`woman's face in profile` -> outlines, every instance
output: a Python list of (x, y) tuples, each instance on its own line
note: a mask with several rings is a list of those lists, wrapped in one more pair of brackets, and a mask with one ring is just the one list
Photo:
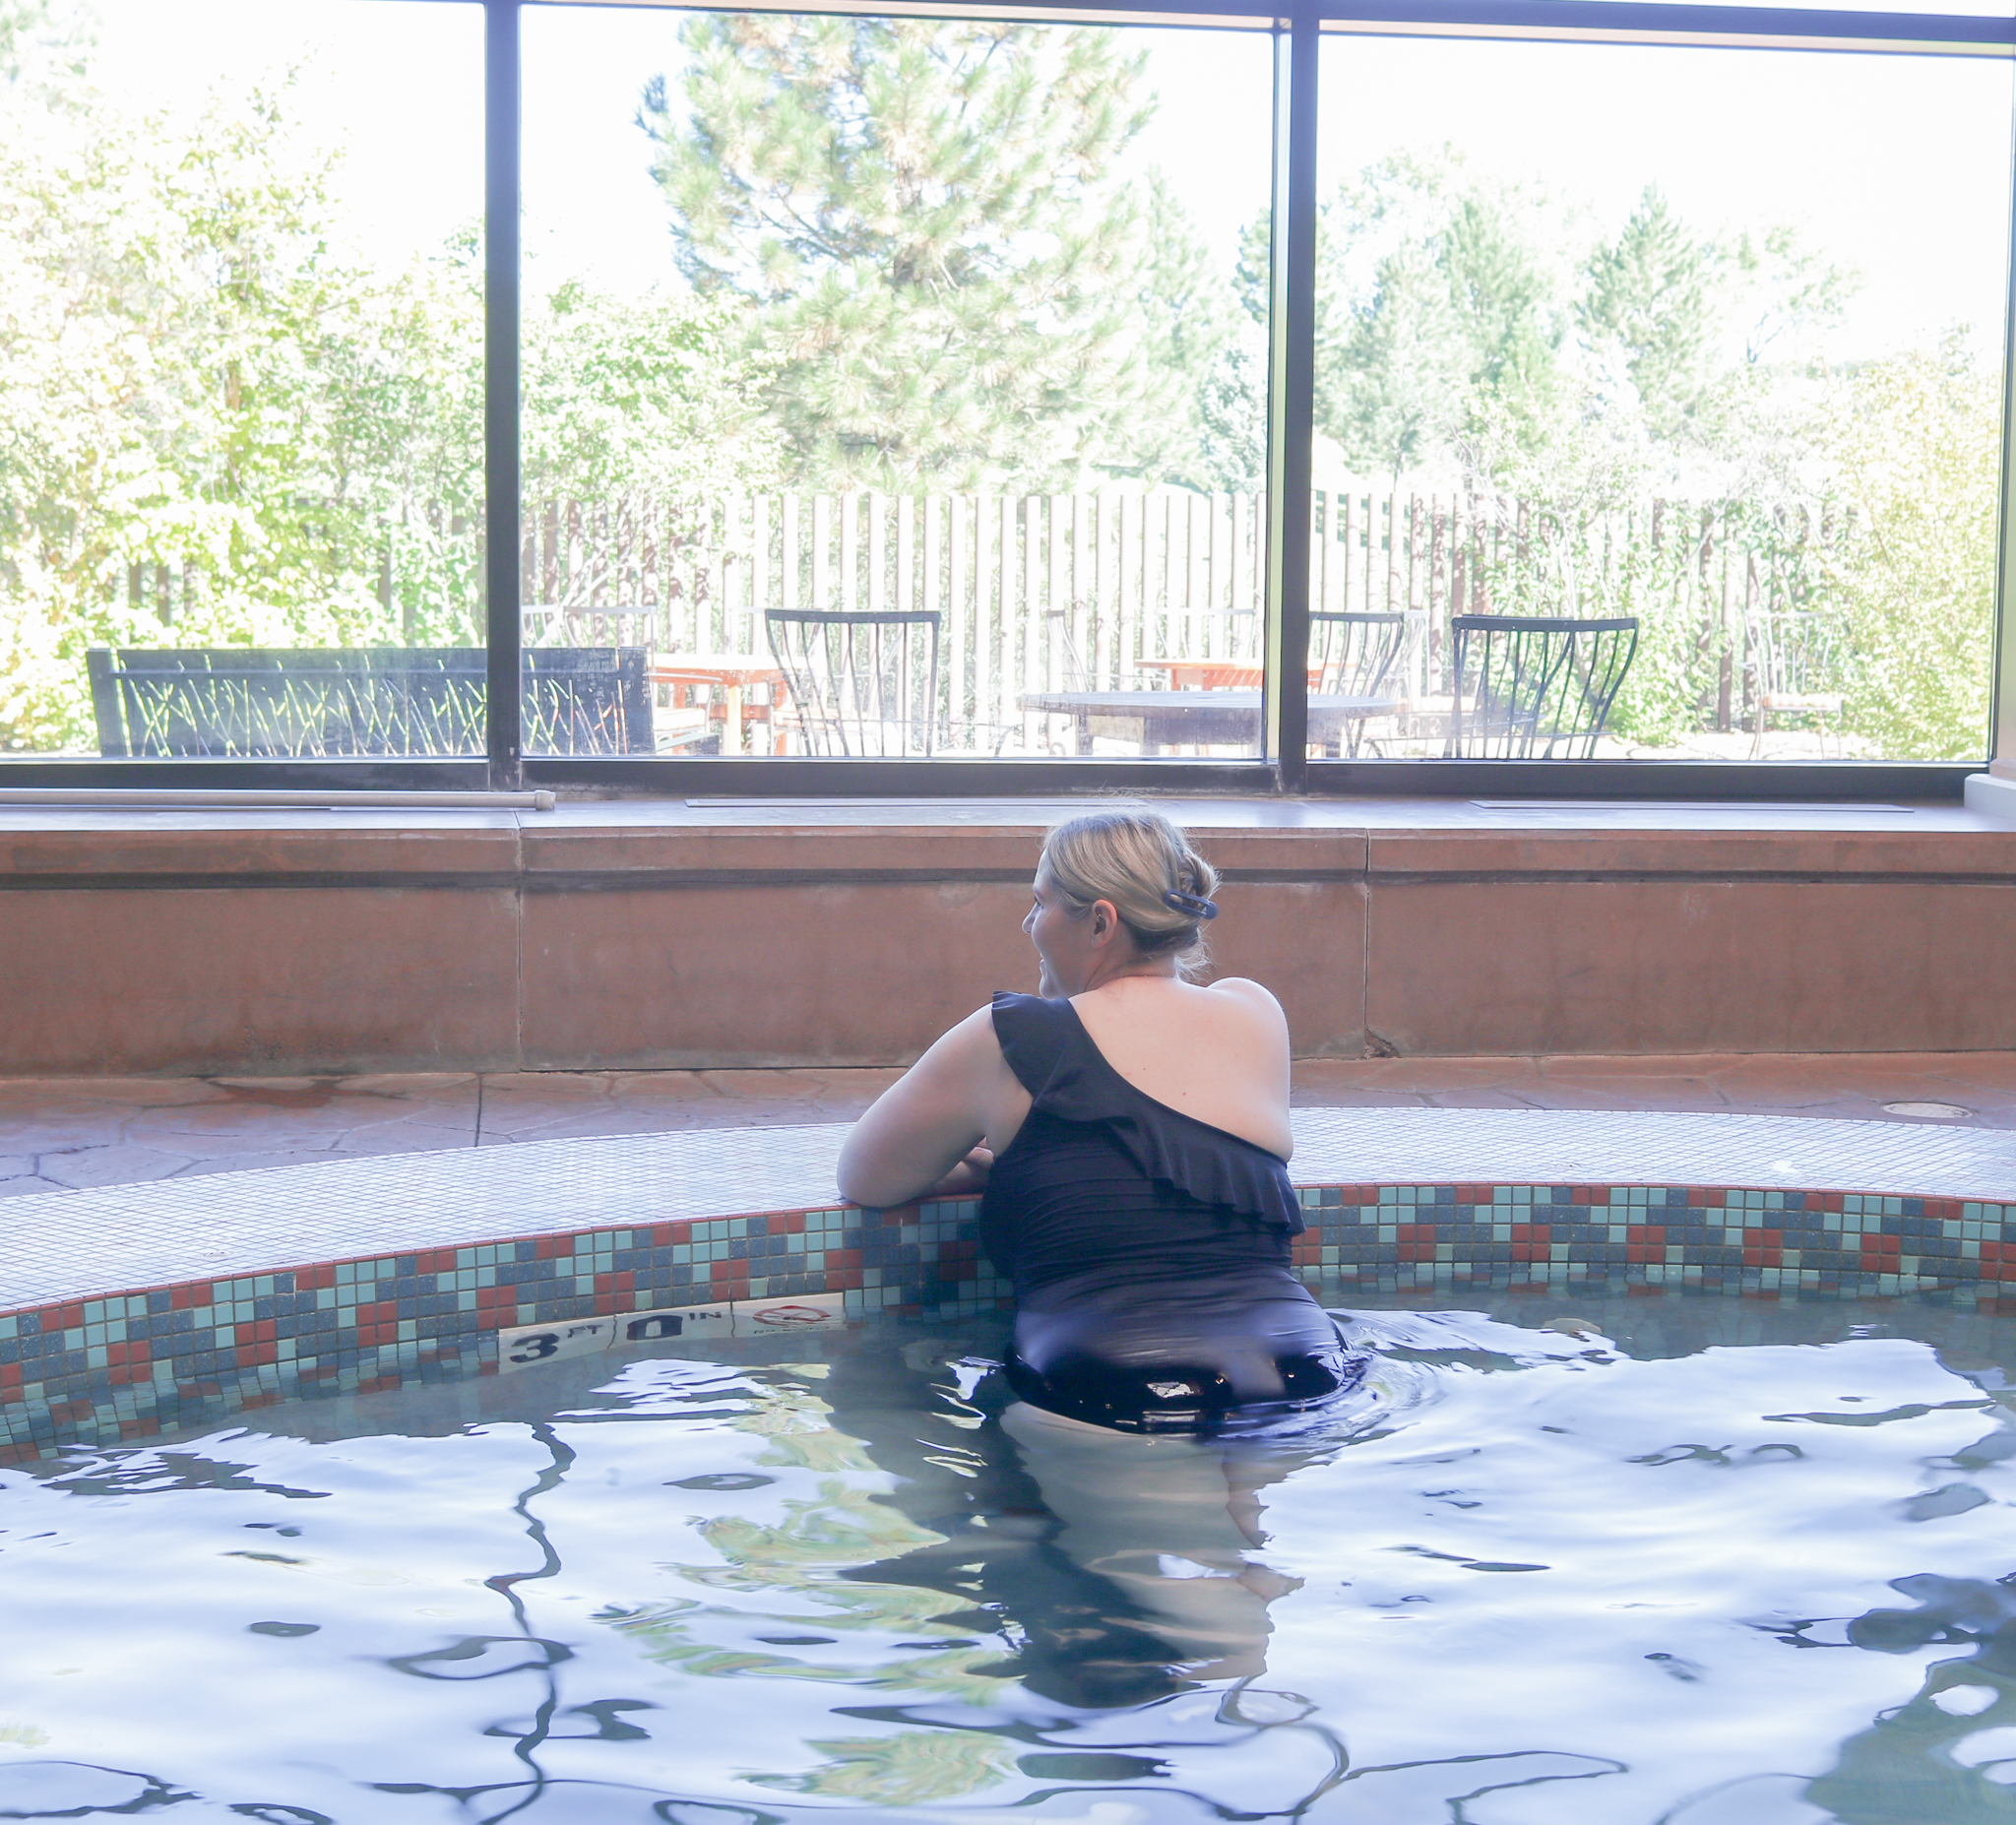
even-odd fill
[(1094, 919), (1073, 919), (1059, 895), (1040, 870), (1033, 884), (1033, 904), (1022, 924), (1035, 946), (1041, 966), (1039, 993), (1051, 998), (1082, 992), (1090, 958), (1089, 938)]

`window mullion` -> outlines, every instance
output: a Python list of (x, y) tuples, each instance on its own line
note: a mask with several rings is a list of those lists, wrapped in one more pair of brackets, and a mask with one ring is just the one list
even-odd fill
[(521, 487), (520, 420), (521, 172), (521, 0), (485, 0), (485, 331), (483, 375), (485, 445), (486, 749), (492, 789), (517, 789), (522, 770), (520, 554)]
[(2016, 509), (2016, 172), (2012, 172), (2011, 193), (2010, 277), (2005, 291), (2005, 329), (2002, 403), (2002, 446), (1999, 478), (1996, 581), (1993, 629), (1993, 664), (1988, 751), (1991, 758), (2016, 758), (2016, 537), (2012, 537), (2012, 509)]
[(1311, 518), (1317, 201), (1318, 15), (1314, 4), (1303, 4), (1292, 15), (1277, 41), (1277, 157), (1271, 267), (1269, 427), (1269, 583), (1265, 721), (1267, 749), (1283, 791), (1302, 790), (1306, 775), (1308, 598)]

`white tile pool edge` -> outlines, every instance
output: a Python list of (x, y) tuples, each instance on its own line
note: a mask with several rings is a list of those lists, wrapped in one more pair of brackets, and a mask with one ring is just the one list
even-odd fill
[[(849, 1123), (629, 1135), (334, 1161), (8, 1199), (6, 1242), (0, 1253), (0, 1310), (391, 1251), (446, 1247), (585, 1229), (835, 1205), (834, 1163)], [(1488, 1183), (1737, 1186), (2016, 1201), (2016, 1131), (1930, 1127), (1814, 1117), (1593, 1111), (1383, 1108), (1295, 1110), (1293, 1176), (1299, 1184)]]

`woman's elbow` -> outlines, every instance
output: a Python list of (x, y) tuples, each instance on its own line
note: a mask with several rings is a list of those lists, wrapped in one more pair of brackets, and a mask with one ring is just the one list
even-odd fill
[(867, 1209), (882, 1209), (905, 1201), (910, 1190), (884, 1164), (876, 1161), (868, 1148), (855, 1146), (858, 1129), (844, 1146), (836, 1165), (836, 1186), (845, 1201)]
[(841, 1197), (847, 1203), (870, 1210), (886, 1210), (912, 1202), (921, 1194), (921, 1188), (884, 1176), (863, 1174), (842, 1176), (837, 1184)]
[(877, 1187), (872, 1175), (852, 1166), (843, 1157), (836, 1173), (836, 1183), (841, 1198), (848, 1203), (867, 1208), (879, 1208), (873, 1195)]

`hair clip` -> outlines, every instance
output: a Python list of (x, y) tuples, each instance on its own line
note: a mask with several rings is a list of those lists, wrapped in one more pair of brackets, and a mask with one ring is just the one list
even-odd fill
[(1195, 918), (1205, 920), (1215, 919), (1219, 914), (1219, 907), (1209, 899), (1172, 889), (1166, 892), (1163, 898), (1165, 905)]

